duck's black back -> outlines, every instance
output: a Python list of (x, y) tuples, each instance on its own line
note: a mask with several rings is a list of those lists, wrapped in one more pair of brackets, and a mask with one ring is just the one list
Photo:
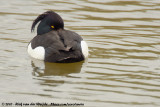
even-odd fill
[(57, 62), (61, 63), (77, 62), (85, 59), (82, 53), (81, 46), (81, 42), (83, 39), (82, 40), (81, 36), (74, 32), (67, 30), (60, 29), (56, 31), (54, 31), (54, 30), (45, 34), (41, 35), (37, 35), (37, 36), (33, 38), (31, 42), (32, 46), (33, 49), (39, 46), (40, 46), (44, 47), (45, 51), (45, 61), (50, 62)]

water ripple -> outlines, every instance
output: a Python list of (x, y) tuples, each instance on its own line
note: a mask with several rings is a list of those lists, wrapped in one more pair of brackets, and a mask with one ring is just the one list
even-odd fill
[[(160, 88), (159, 90), (160, 84), (160, 38), (160, 25), (159, 27), (160, 19), (160, 4), (158, 0), (143, 1), (135, 0), (132, 1), (128, 0), (103, 0), (99, 1), (95, 0), (73, 0), (67, 1), (57, 0), (51, 1), (53, 0), (25, 0), (21, 1), (17, 0), (12, 1), (6, 0), (4, 1), (0, 1), (0, 14), (1, 24), (0, 35), (1, 33), (0, 42), (0, 60), (1, 68), (0, 66), (1, 81), (0, 86), (2, 101), (9, 102), (23, 102), (27, 100), (29, 102), (38, 102), (42, 101), (60, 103), (75, 103), (77, 102), (84, 103), (86, 107), (107, 107), (126, 107), (130, 106), (147, 107), (160, 107)], [(75, 31), (82, 36), (89, 46), (89, 57), (87, 61), (71, 64), (55, 64), (31, 61), (26, 52), (26, 47), (28, 43), (37, 33), (30, 33), (30, 29), (32, 22), (38, 15), (47, 10), (54, 10), (60, 14), (64, 20), (66, 29)]]

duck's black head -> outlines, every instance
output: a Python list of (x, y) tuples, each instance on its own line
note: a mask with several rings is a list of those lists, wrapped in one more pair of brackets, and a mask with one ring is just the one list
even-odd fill
[(49, 32), (53, 30), (63, 29), (64, 28), (64, 24), (63, 19), (60, 17), (61, 16), (56, 13), (52, 11), (48, 11), (46, 12), (45, 12), (37, 17), (33, 22), (31, 29), (31, 31), (34, 31), (34, 29), (37, 23), (40, 21), (40, 22), (37, 28), (37, 35), (41, 35)]

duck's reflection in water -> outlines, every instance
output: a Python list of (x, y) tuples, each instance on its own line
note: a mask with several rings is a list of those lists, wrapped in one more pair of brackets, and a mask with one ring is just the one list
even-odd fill
[[(46, 62), (33, 59), (32, 60), (31, 64), (33, 69), (32, 75), (37, 77), (34, 79), (41, 80), (40, 85), (43, 85), (56, 86), (64, 83), (64, 79), (62, 79), (63, 76), (67, 77), (69, 74), (74, 73), (80, 73), (81, 71), (81, 69), (84, 63), (84, 61), (79, 62), (75, 63), (50, 63)], [(56, 78), (58, 75), (59, 79)]]
[(50, 63), (42, 61), (32, 59), (31, 66), (32, 64), (33, 71), (33, 75), (36, 76), (66, 76), (71, 73), (79, 73), (81, 70), (82, 66), (84, 62), (84, 61), (79, 62), (75, 63)]

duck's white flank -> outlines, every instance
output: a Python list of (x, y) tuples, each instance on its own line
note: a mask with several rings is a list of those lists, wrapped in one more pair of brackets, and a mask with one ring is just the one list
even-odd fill
[(44, 60), (45, 56), (45, 49), (41, 46), (39, 46), (34, 49), (32, 49), (31, 44), (31, 42), (28, 46), (28, 50), (27, 48), (28, 54), (32, 57), (36, 59), (43, 60)]
[(81, 46), (82, 52), (85, 58), (89, 57), (88, 56), (88, 46), (86, 42), (85, 41), (81, 41)]
[[(41, 46), (39, 46), (34, 49), (32, 49), (31, 44), (31, 42), (28, 46), (28, 50), (27, 48), (28, 54), (32, 57), (36, 59), (43, 60), (44, 60), (45, 56), (45, 49)], [(81, 41), (81, 46), (82, 52), (85, 58), (89, 57), (88, 56), (88, 46), (86, 42), (85, 41)]]

